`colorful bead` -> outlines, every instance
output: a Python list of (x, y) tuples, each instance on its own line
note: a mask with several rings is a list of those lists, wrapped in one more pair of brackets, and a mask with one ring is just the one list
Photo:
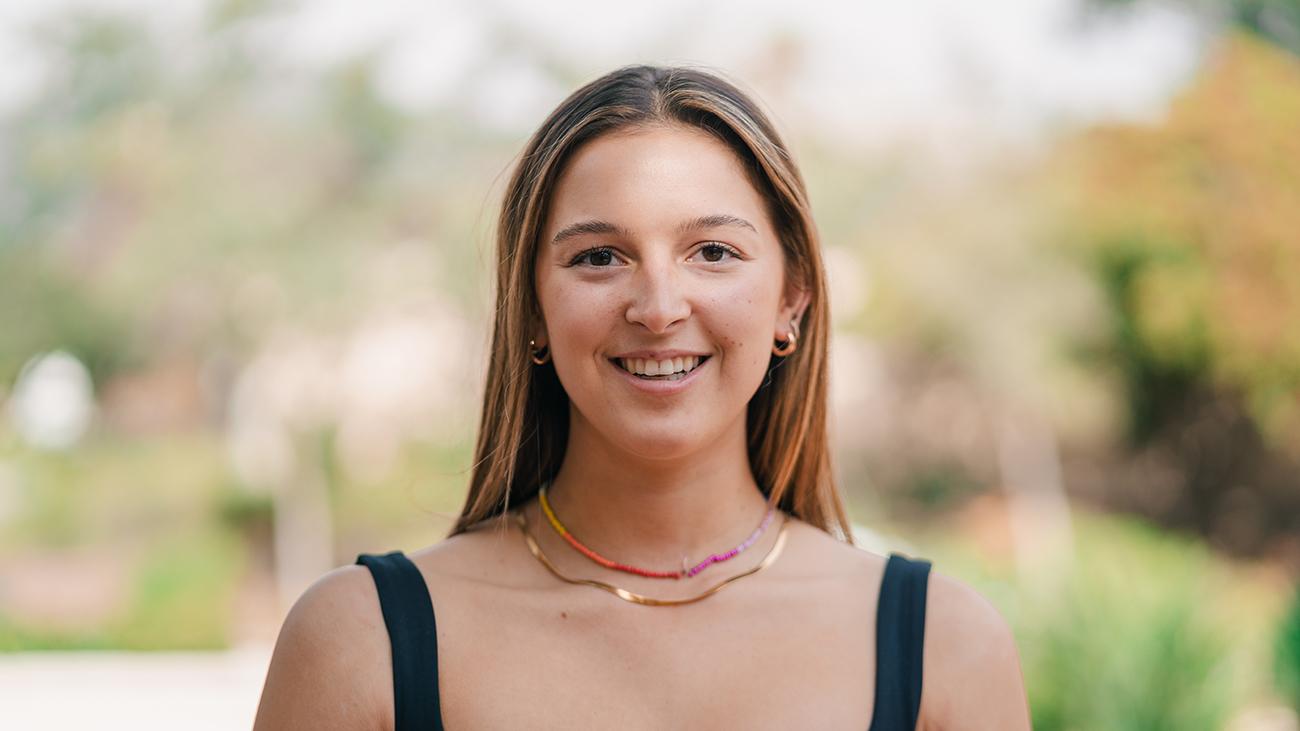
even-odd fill
[(750, 536), (739, 545), (722, 555), (714, 554), (689, 569), (684, 556), (682, 569), (675, 571), (657, 571), (635, 567), (613, 561), (602, 556), (584, 545), (566, 529), (555, 514), (549, 503), (546, 492), (547, 488), (543, 486), (539, 491), (539, 504), (554, 530), (568, 543), (585, 556), (604, 567), (651, 578), (661, 578), (678, 579), (695, 576), (706, 568), (711, 565), (729, 560), (754, 544), (769, 525), (774, 515), (774, 509), (770, 508), (760, 524)]

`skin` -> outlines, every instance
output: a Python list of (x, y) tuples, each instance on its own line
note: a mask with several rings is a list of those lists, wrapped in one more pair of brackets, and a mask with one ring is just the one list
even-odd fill
[[(763, 378), (773, 341), (786, 339), (790, 320), (807, 306), (809, 297), (785, 277), (784, 258), (761, 197), (726, 146), (693, 128), (658, 126), (604, 135), (579, 149), (558, 181), (536, 263), (536, 284), (543, 317), (534, 338), (549, 346), (555, 369), (571, 400), (570, 440), (550, 497), (567, 528), (600, 553), (636, 565), (672, 569), (681, 557), (725, 551), (749, 535), (766, 510), (745, 453), (745, 406)], [(507, 518), (409, 554), (424, 575), (437, 612), (442, 715), (448, 728), (869, 728), (875, 680), (875, 612), (885, 558), (847, 545), (797, 519), (788, 520), (785, 552), (771, 566), (698, 603), (668, 608), (632, 605), (590, 587), (561, 583), (530, 556), (515, 522)], [(277, 643), (257, 719), (257, 729), (393, 728), (390, 652), (373, 581), (364, 567), (346, 565), (317, 581), (292, 608)], [(1013, 636), (997, 610), (969, 586), (933, 570), (928, 586), (921, 729), (1028, 729), (1030, 720)], [(540, 545), (562, 572), (664, 598), (689, 596), (759, 562), (777, 538), (779, 518), (754, 546), (726, 563), (679, 582), (649, 579), (603, 569), (577, 554), (547, 527), (534, 499), (521, 509)], [(629, 387), (606, 358), (629, 350), (678, 348), (712, 354), (690, 388), (671, 396), (649, 396)], [(612, 222), (618, 231), (590, 232), (551, 245), (555, 235), (575, 222)], [(751, 223), (681, 229), (685, 221), (723, 213)]]

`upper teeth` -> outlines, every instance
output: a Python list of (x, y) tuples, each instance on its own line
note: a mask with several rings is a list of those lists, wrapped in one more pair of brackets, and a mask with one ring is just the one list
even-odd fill
[(684, 371), (689, 372), (700, 364), (702, 356), (687, 356), (657, 361), (637, 358), (633, 359), (623, 358), (618, 359), (619, 364), (626, 370), (636, 375), (665, 375)]

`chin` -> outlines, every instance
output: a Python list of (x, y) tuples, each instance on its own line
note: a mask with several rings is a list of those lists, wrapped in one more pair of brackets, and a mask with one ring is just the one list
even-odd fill
[(686, 457), (709, 441), (692, 432), (680, 431), (647, 433), (643, 430), (628, 434), (618, 441), (623, 449), (641, 459), (648, 460), (670, 460)]

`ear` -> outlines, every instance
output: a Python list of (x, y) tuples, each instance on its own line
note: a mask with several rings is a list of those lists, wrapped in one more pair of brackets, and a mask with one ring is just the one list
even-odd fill
[(801, 321), (806, 310), (811, 301), (811, 291), (790, 285), (787, 289), (777, 313), (774, 331), (777, 339), (785, 339), (789, 331), (791, 320)]
[(539, 320), (535, 320), (529, 329), (531, 333), (530, 337), (535, 343), (535, 348), (540, 348), (546, 345), (548, 341), (548, 337), (545, 325), (545, 323)]

